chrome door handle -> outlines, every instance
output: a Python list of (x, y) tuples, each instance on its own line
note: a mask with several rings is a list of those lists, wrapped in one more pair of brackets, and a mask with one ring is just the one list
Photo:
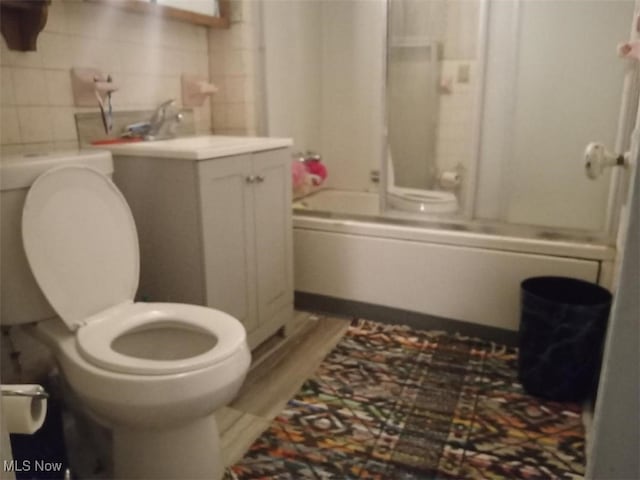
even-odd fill
[(251, 184), (251, 183), (255, 183), (257, 179), (256, 176), (252, 175), (250, 175), (246, 177), (245, 178), (246, 183)]

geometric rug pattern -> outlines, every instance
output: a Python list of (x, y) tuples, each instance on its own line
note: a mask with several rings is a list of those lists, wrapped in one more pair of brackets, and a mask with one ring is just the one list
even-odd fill
[(584, 435), (580, 404), (552, 402), (527, 395), (517, 380), (517, 349), (478, 339), (363, 320), (357, 320), (285, 409), (256, 441), (240, 462), (227, 470), (225, 478), (241, 480), (256, 479), (302, 480), (309, 479), (574, 479), (583, 478), (585, 466)]

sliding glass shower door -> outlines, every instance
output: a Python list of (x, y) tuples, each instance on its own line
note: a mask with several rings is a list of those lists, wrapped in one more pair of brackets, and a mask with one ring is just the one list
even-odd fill
[[(600, 142), (610, 151), (620, 155), (629, 149), (630, 128), (638, 104), (638, 63), (617, 57), (616, 44), (627, 39), (634, 14), (634, 0), (388, 0), (386, 113), (388, 153), (382, 161), (387, 170), (386, 193), (397, 187), (454, 193), (459, 205), (458, 212), (434, 215), (439, 219), (497, 228), (528, 236), (564, 234), (584, 238), (612, 238), (628, 172), (618, 168), (607, 169), (597, 180), (585, 176), (584, 149), (591, 142)], [(411, 220), (434, 220), (426, 208), (423, 216), (410, 215)], [(393, 214), (387, 203), (386, 214)]]

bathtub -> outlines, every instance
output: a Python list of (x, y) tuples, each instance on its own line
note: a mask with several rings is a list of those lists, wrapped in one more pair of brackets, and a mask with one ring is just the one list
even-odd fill
[(614, 247), (589, 236), (546, 231), (529, 227), (465, 222), (454, 218), (426, 223), (407, 216), (381, 217), (378, 213), (378, 197), (376, 193), (327, 190), (315, 193), (294, 202), (294, 221), (295, 288), (297, 294), (341, 304), (346, 302), (446, 319), (486, 327), (514, 332), (518, 329), (519, 315), (520, 282), (527, 277), (542, 275), (561, 275), (587, 280), (607, 287), (610, 283), (615, 253)]

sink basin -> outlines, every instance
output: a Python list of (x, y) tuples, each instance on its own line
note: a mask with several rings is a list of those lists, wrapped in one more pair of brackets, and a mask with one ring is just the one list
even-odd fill
[(113, 144), (100, 145), (99, 148), (110, 150), (114, 155), (123, 156), (159, 157), (164, 158), (179, 158), (189, 160), (202, 160), (259, 151), (269, 150), (291, 146), (293, 140), (286, 138), (248, 137), (207, 135), (207, 136), (184, 137), (167, 140), (149, 141), (133, 143)]

